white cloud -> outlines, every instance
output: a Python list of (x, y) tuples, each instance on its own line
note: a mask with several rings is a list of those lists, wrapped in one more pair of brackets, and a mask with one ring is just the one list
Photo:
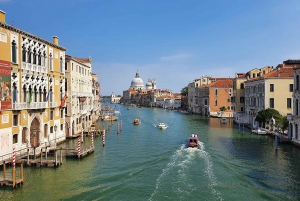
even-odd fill
[(190, 58), (192, 55), (184, 53), (180, 53), (180, 54), (168, 56), (161, 57), (160, 60), (165, 61), (169, 61), (183, 59)]

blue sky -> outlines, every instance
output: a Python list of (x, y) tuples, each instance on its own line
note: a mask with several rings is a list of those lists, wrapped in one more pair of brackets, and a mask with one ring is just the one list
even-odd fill
[(285, 60), (290, 59), (300, 59), (300, 25), (300, 1), (294, 0), (199, 0), (79, 0), (0, 0), (0, 10), (6, 12), (6, 23), (14, 26), (51, 42), (53, 36), (59, 36), (59, 45), (67, 48), (67, 55), (84, 58), (91, 56), (93, 63), (93, 72), (99, 75), (102, 95), (109, 95), (113, 92), (118, 95), (122, 95), (123, 90), (128, 89), (137, 69), (145, 85), (149, 77), (156, 79), (158, 89), (170, 89), (174, 92), (178, 92), (191, 81), (204, 75), (216, 77), (234, 77), (235, 73), (246, 72), (254, 68), (260, 68), (268, 65), (275, 66)]

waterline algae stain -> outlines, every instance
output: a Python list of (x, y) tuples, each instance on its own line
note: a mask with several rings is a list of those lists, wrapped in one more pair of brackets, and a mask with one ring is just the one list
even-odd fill
[[(117, 135), (115, 122), (112, 126), (104, 124), (107, 129), (105, 146), (103, 148), (101, 136), (94, 138), (95, 152), (81, 159), (67, 159), (63, 156), (63, 166), (56, 168), (24, 167), (24, 186), (13, 190), (4, 188), (0, 189), (0, 200), (20, 200), (24, 201), (39, 200), (108, 200), (133, 201), (148, 200), (155, 201), (178, 200), (297, 200), (300, 195), (300, 153), (299, 148), (289, 145), (280, 144), (277, 153), (274, 148), (274, 139), (268, 136), (260, 136), (252, 134), (250, 130), (245, 129), (244, 134), (238, 132), (238, 126), (229, 123), (221, 125), (219, 119), (211, 119), (197, 115), (183, 115), (177, 112), (156, 108), (132, 108), (128, 111), (126, 106), (117, 105), (117, 109), (123, 114), (119, 118), (123, 124), (122, 130)], [(199, 149), (193, 148), (186, 148), (187, 140), (192, 133), (197, 134), (199, 138)], [(77, 139), (66, 141), (63, 147), (72, 147), (77, 146)], [(161, 130), (154, 127), (158, 122), (163, 122), (168, 125), (167, 129)], [(139, 118), (142, 123), (135, 127), (132, 122), (133, 118)], [(90, 146), (90, 140), (88, 136), (84, 141), (82, 147)], [(98, 126), (104, 126), (101, 121)]]

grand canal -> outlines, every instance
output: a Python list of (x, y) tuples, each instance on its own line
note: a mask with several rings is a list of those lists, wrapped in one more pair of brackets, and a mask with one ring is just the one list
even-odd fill
[[(268, 200), (300, 200), (300, 148), (290, 145), (279, 144), (279, 151), (275, 151), (273, 138), (269, 136), (259, 136), (251, 133), (246, 128), (244, 133), (239, 131), (237, 126), (230, 123), (221, 125), (218, 119), (209, 118), (196, 115), (183, 115), (178, 112), (155, 108), (137, 108), (131, 107), (128, 111), (125, 106), (117, 105), (116, 109), (120, 110), (119, 120), (122, 120), (123, 130), (117, 135), (116, 122), (111, 126), (107, 132), (105, 148), (102, 145), (102, 141), (100, 137), (95, 138), (95, 152), (87, 157), (80, 160), (63, 158), (63, 165), (58, 168), (49, 167), (45, 168), (33, 167), (26, 167), (24, 171), (24, 185), (13, 190), (9, 188), (0, 188), (0, 200), (116, 200), (120, 201), (161, 200)], [(188, 136), (193, 133), (197, 134), (200, 138), (200, 149), (189, 149), (185, 147)], [(165, 122), (169, 127), (164, 130), (157, 129), (154, 125), (160, 122)], [(78, 141), (74, 139), (60, 146), (74, 147)], [(142, 119), (140, 125), (135, 126), (131, 123), (135, 117)], [(84, 144), (89, 144), (90, 139), (85, 138)]]

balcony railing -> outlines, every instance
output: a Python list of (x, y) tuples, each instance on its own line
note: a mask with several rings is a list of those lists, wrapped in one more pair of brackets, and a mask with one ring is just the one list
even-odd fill
[(13, 110), (20, 110), (27, 109), (27, 103), (25, 102), (21, 102), (19, 103), (13, 103)]
[(56, 102), (50, 102), (50, 108), (56, 108), (57, 106)]
[(45, 102), (33, 102), (29, 104), (28, 109), (35, 109), (46, 108), (46, 104), (48, 103)]
[(92, 93), (84, 92), (77, 92), (77, 96), (80, 97), (91, 97), (94, 95)]

